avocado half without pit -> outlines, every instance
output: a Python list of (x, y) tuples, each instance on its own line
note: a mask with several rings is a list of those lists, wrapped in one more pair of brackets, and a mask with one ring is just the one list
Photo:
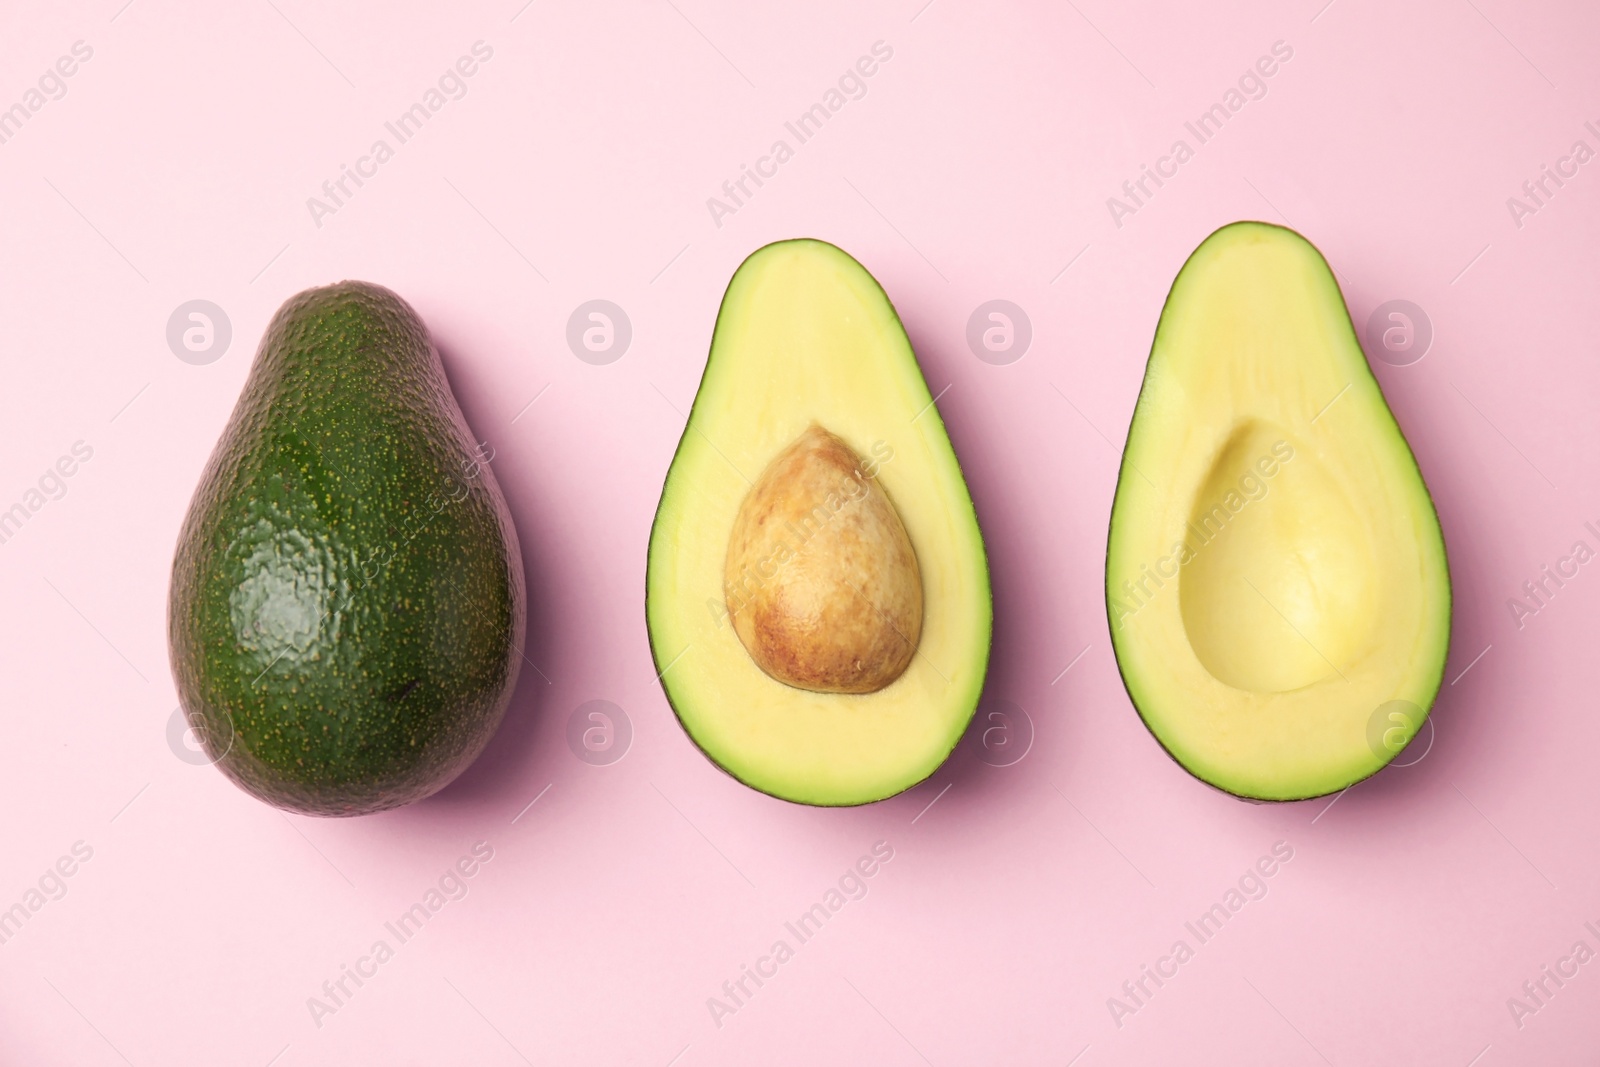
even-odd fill
[(766, 245), (739, 266), (724, 297), (700, 387), (664, 486), (649, 545), (647, 615), (652, 650), (667, 697), (687, 733), (709, 758), (741, 782), (781, 799), (817, 805), (854, 805), (884, 799), (924, 780), (945, 761), (973, 716), (987, 668), (993, 619), (987, 561), (973, 506), (951, 445), (896, 311), (872, 275), (840, 248), (814, 239)]
[(170, 658), (182, 707), (212, 761), (247, 792), (281, 808), (312, 815), (358, 815), (397, 807), (438, 791), (474, 761), (500, 723), (519, 673), (525, 621), (523, 572), (515, 529), (491, 468), (492, 446), (474, 442), (422, 320), (390, 290), (358, 281), (303, 291), (285, 303), (268, 326), (237, 405), (200, 480), (176, 547), (169, 603)]
[(1451, 590), (1441, 527), (1418, 466), (1363, 355), (1334, 276), (1318, 250), (1293, 230), (1243, 221), (1208, 236), (1182, 268), (1163, 308), (1128, 437), (1111, 517), (1106, 570), (1107, 605), (1115, 653), (1126, 688), (1146, 726), (1177, 762), (1204, 781), (1243, 798), (1301, 800), (1338, 791), (1383, 768), (1415, 736), (1439, 690), (1450, 640)]

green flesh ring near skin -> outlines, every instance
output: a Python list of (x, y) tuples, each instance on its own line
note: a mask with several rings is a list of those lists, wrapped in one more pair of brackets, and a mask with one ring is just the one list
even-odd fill
[[(827, 806), (864, 804), (891, 796), (924, 780), (944, 762), (969, 723), (981, 694), (990, 650), (992, 608), (985, 546), (959, 464), (898, 316), (879, 284), (847, 253), (819, 240), (792, 240), (765, 246), (746, 259), (728, 285), (693, 410), (665, 481), (648, 551), (646, 611), (652, 651), (667, 697), (690, 739), (718, 766), (756, 790), (794, 802)], [(739, 623), (773, 674), (769, 674), (741, 641)], [(845, 610), (852, 593), (871, 606), (871, 612)]]
[(1279, 226), (1241, 221), (1206, 238), (1180, 271), (1164, 306), (1128, 435), (1110, 523), (1106, 571), (1107, 606), (1115, 654), (1127, 691), (1149, 730), (1176, 761), (1201, 780), (1242, 798), (1293, 801), (1337, 792), (1381, 770), (1417, 734), (1439, 690), (1451, 638), (1451, 587), (1441, 526), (1419, 468), (1365, 359), (1336, 280), (1321, 254), (1300, 235)]
[(244, 790), (273, 805), (309, 815), (348, 816), (396, 808), (441, 789), (473, 761), (499, 726), (519, 673), (525, 621), (523, 570), (515, 530), (489, 463), (493, 449), (474, 440), (446, 380), (438, 355), (417, 313), (395, 294), (374, 284), (347, 282), (303, 292), (284, 303), (266, 330), (239, 401), (202, 477), (178, 541), (169, 602), (170, 657), (182, 705), (208, 756)]

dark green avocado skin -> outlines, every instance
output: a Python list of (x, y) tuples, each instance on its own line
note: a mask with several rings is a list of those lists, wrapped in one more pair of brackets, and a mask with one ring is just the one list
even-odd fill
[(178, 541), (169, 600), (170, 657), (182, 706), (211, 759), (248, 793), (281, 808), (309, 815), (350, 816), (396, 808), (442, 789), (477, 757), (499, 725), (518, 677), (525, 627), (524, 581), (516, 532), (489, 463), (494, 453), (471, 435), (422, 320), (397, 294), (371, 283), (345, 282), (296, 294), (277, 312), (263, 337), (243, 392), (200, 481)]

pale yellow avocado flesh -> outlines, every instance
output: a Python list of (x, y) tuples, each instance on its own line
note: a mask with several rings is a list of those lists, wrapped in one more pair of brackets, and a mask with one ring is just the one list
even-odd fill
[(1194, 252), (1176, 279), (1162, 314), (1127, 441), (1112, 516), (1107, 559), (1107, 603), (1118, 664), (1133, 702), (1154, 736), (1179, 763), (1201, 779), (1239, 796), (1279, 801), (1334, 793), (1382, 768), (1416, 731), (1438, 691), (1449, 646), (1451, 595), (1445, 550), (1435, 510), (1411, 452), (1365, 360), (1334, 277), (1318, 250), (1293, 231), (1260, 223), (1237, 223), (1215, 232)]
[[(795, 240), (766, 246), (751, 255), (735, 274), (723, 299), (704, 375), (682, 440), (667, 476), (650, 543), (646, 610), (652, 650), (669, 701), (690, 737), (713, 761), (747, 785), (783, 799), (818, 805), (857, 805), (891, 796), (925, 779), (945, 761), (972, 717), (982, 689), (990, 647), (992, 608), (986, 556), (972, 503), (950, 442), (899, 319), (881, 287), (855, 259), (825, 241)], [(842, 438), (869, 467), (901, 518), (921, 569), (923, 625), (910, 665), (887, 687), (865, 694), (817, 692), (787, 686), (766, 675), (746, 651), (726, 614), (724, 571), (730, 537), (741, 503), (768, 463), (815, 423)]]

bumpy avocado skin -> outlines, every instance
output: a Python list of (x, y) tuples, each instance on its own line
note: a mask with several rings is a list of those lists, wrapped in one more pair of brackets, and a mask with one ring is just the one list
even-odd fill
[(494, 454), (471, 435), (423, 322), (399, 296), (377, 284), (346, 282), (302, 292), (284, 304), (266, 330), (243, 392), (194, 495), (176, 550), (169, 603), (170, 657), (183, 709), (213, 761), (248, 793), (281, 808), (310, 815), (349, 816), (395, 808), (438, 791), (475, 760), (500, 723), (517, 679), (525, 630), (524, 580), (516, 532), (489, 463)]

